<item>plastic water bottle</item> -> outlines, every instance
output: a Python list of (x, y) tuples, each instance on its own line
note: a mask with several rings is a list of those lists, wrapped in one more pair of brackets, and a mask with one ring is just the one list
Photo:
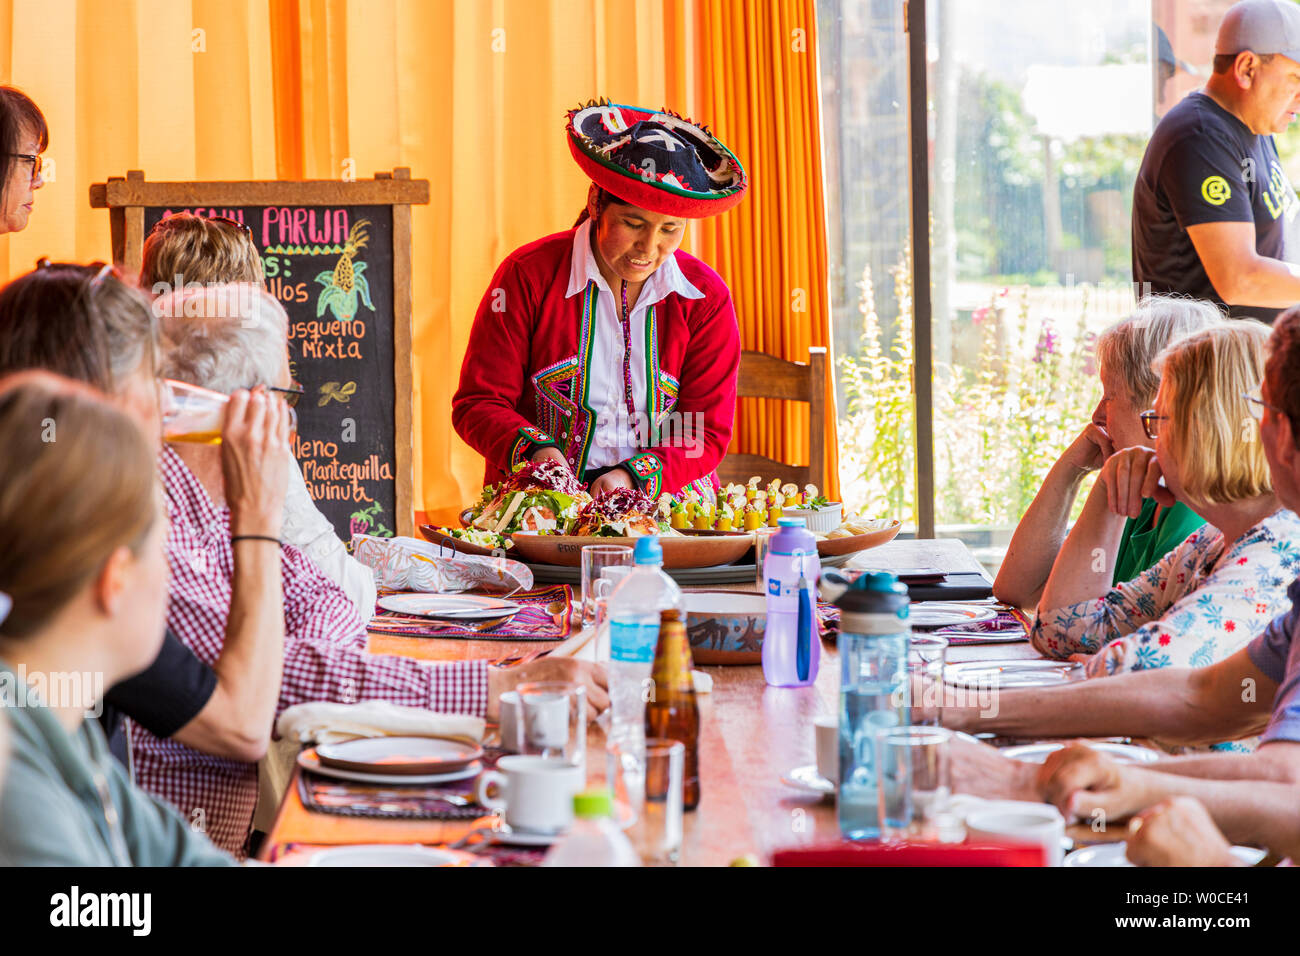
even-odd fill
[(842, 836), (855, 840), (877, 839), (880, 835), (878, 799), (878, 751), (876, 737), (882, 731), (909, 724), (910, 690), (906, 674), (910, 633), (908, 589), (888, 572), (871, 572), (858, 577), (834, 602), (841, 612), (838, 647), (841, 664), (841, 702), (839, 720), (838, 820)]
[(768, 685), (786, 687), (808, 686), (816, 681), (820, 657), (820, 645), (815, 616), (816, 588), (820, 570), (815, 537), (806, 529), (804, 519), (781, 517), (779, 521), (779, 529), (770, 539), (764, 563), (765, 572), (767, 617), (761, 655), (764, 676)]
[(611, 722), (607, 735), (608, 744), (622, 744), (639, 751), (644, 740), (645, 690), (651, 678), (653, 661), (660, 628), (660, 612), (669, 609), (682, 610), (682, 594), (680, 588), (662, 569), (662, 551), (657, 536), (638, 537), (634, 550), (634, 566), (608, 598), (607, 612), (610, 623), (610, 660), (608, 672), (611, 707)]
[(632, 867), (641, 865), (640, 858), (628, 839), (612, 820), (613, 802), (608, 790), (588, 790), (573, 797), (574, 822), (566, 834), (548, 852), (542, 863), (545, 867)]

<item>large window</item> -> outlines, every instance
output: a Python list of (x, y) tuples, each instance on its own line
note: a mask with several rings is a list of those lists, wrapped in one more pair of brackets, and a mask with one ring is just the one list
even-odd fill
[[(930, 224), (928, 243), (931, 312), (934, 521), (938, 535), (963, 537), (993, 567), (1049, 466), (1085, 425), (1101, 392), (1091, 351), (1098, 331), (1132, 311), (1130, 212), (1134, 179), (1156, 117), (1208, 76), (1217, 24), (1230, 2), (1179, 0), (929, 0), (926, 11), (927, 156)], [(843, 484), (846, 501), (915, 526), (919, 520), (912, 387), (914, 300), (908, 251), (910, 221), (907, 39), (902, 0), (823, 0), (819, 3), (836, 346), (838, 355)]]

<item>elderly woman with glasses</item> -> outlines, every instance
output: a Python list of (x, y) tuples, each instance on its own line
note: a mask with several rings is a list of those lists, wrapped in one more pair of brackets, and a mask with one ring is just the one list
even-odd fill
[[(1045, 587), (1031, 637), (1037, 650), (1053, 658), (1086, 655), (1089, 677), (1171, 666), (1206, 666), (1242, 648), (1287, 607), (1286, 588), (1300, 570), (1300, 520), (1275, 497), (1254, 416), (1259, 408), (1257, 390), (1263, 378), (1268, 327), (1250, 319), (1207, 328), (1174, 342), (1156, 360), (1163, 377), (1152, 408), (1139, 416), (1152, 447), (1137, 446), (1117, 451), (1106, 461), (1078, 522), (1065, 543)], [(1138, 515), (1148, 498), (1166, 507), (1182, 501), (1207, 523), (1149, 568), (1131, 580), (1112, 585), (1097, 551), (1115, 546), (1127, 519)]]
[(34, 207), (35, 191), (43, 186), (42, 171), (42, 155), (48, 144), (48, 130), (44, 116), (38, 106), (22, 92), (12, 87), (0, 86), (0, 234), (25, 230)]

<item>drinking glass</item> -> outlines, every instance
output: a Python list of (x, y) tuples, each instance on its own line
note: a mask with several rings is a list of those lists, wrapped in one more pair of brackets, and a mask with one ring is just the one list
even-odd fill
[[(163, 439), (169, 442), (187, 442), (207, 444), (219, 444), (228, 395), (176, 380), (165, 379), (162, 386), (165, 391), (163, 398), (164, 419), (163, 424)], [(296, 429), (298, 419), (293, 407), (288, 406), (290, 430)]]
[(611, 744), (607, 750), (607, 782), (615, 794), (616, 800), (630, 808), (634, 818), (628, 836), (646, 866), (669, 866), (678, 863), (682, 846), (685, 749), (681, 742), (662, 738), (648, 738), (643, 745)]
[(519, 739), (523, 754), (536, 754), (546, 758), (561, 760), (574, 766), (585, 766), (587, 716), (586, 711), (585, 688), (577, 683), (551, 681), (521, 683), (517, 688), (519, 699)]
[(942, 723), (943, 678), (949, 640), (944, 637), (930, 634), (914, 633), (909, 638), (908, 674), (913, 696), (911, 703), (910, 723), (915, 726), (919, 725), (939, 727)]
[(630, 547), (611, 545), (588, 545), (581, 548), (581, 580), (582, 624), (587, 627), (595, 620), (596, 601), (598, 597), (607, 596), (613, 584), (607, 585), (601, 583), (604, 569), (618, 567), (632, 567), (633, 551)]
[(906, 726), (883, 731), (876, 736), (878, 764), (880, 832), (882, 840), (943, 841), (954, 838), (951, 833), (955, 821), (951, 805), (952, 780), (950, 750), (951, 732), (942, 728), (927, 726)]
[(777, 529), (766, 527), (761, 527), (754, 532), (754, 541), (756, 572), (756, 584), (759, 593), (766, 594), (765, 559), (769, 548), (771, 537), (776, 533)]

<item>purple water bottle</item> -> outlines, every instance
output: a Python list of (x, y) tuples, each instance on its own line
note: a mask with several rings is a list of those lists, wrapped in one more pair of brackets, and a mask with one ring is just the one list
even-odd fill
[(820, 657), (820, 641), (815, 620), (815, 596), (820, 570), (815, 537), (806, 529), (804, 519), (781, 517), (778, 531), (771, 537), (764, 565), (766, 588), (767, 621), (761, 655), (765, 680), (771, 686), (794, 687), (811, 685), (817, 677)]

